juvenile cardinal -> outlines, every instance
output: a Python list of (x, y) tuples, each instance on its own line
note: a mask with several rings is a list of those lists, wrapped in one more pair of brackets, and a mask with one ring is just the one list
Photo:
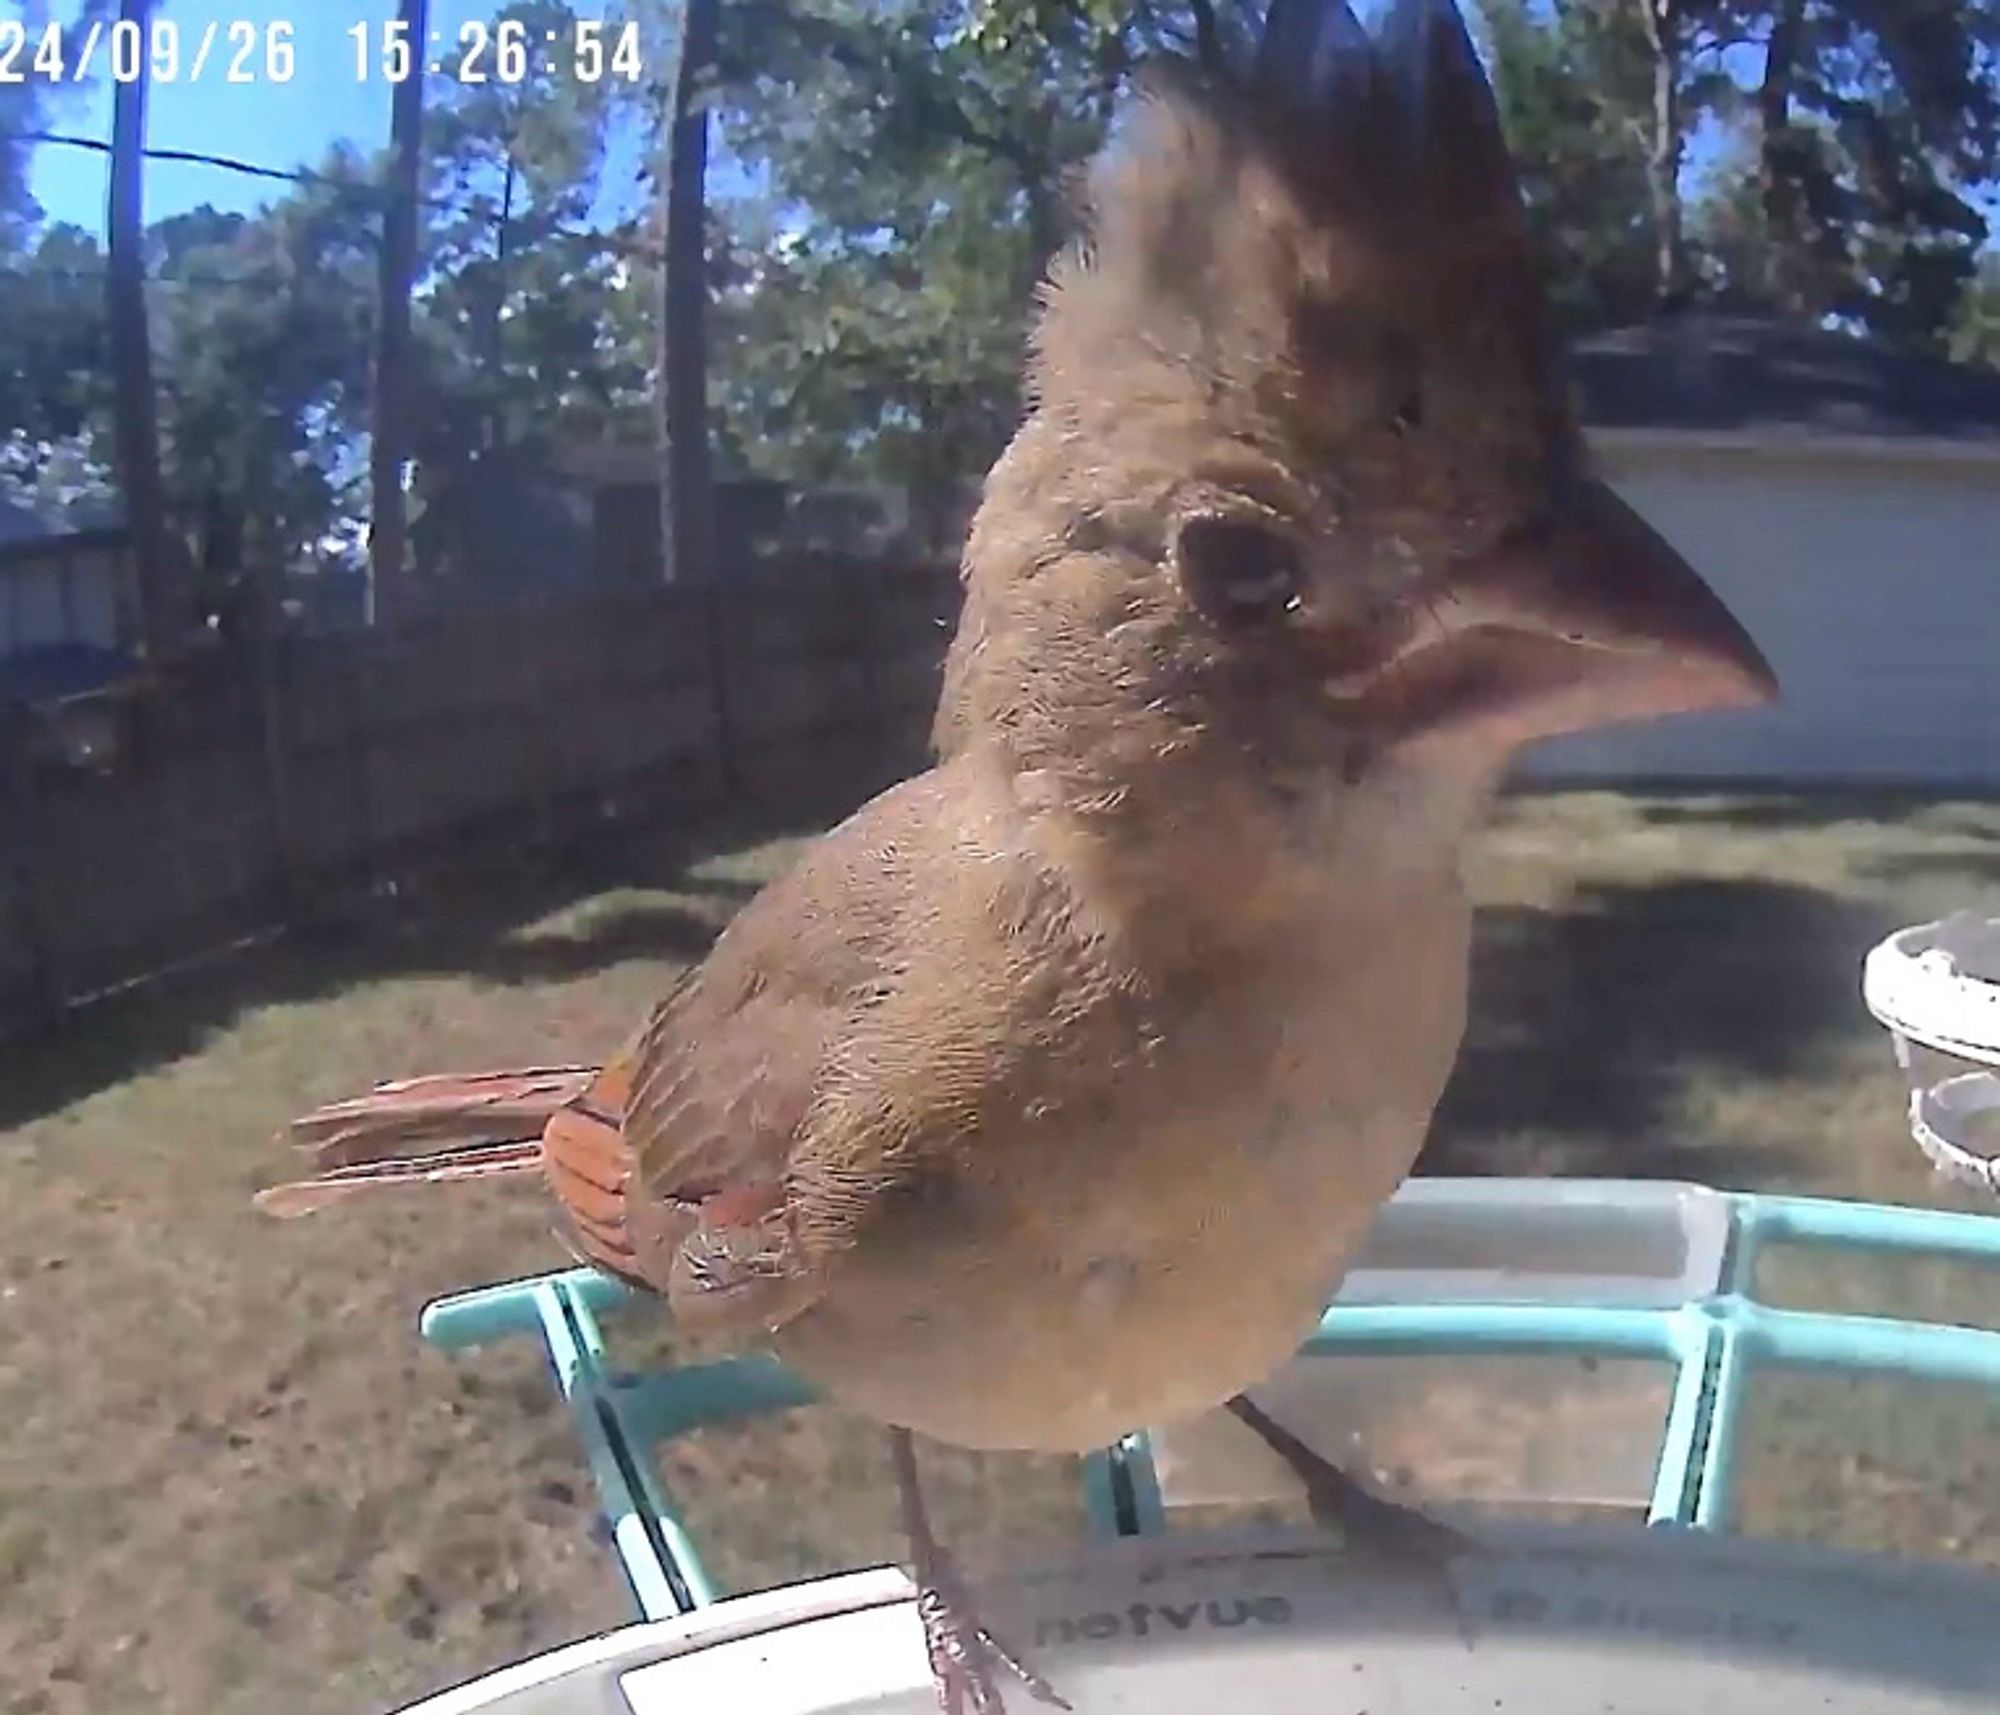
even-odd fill
[(936, 723), (937, 766), (868, 803), (753, 900), (603, 1068), (418, 1080), (304, 1118), (321, 1174), (264, 1198), (282, 1214), (361, 1188), (539, 1169), (591, 1262), (666, 1299), (680, 1322), (766, 1344), (835, 1399), (892, 1427), (933, 1665), (947, 1708), (993, 1709), (1005, 1650), (982, 1628), (923, 1515), (908, 1432), (972, 1447), (1078, 1451), (1227, 1402), (1297, 1464), (1322, 1515), (1436, 1552), (1441, 1528), (1370, 1497), (1238, 1398), (1293, 1354), (1418, 1149), (1462, 1037), (1471, 924), (1460, 859), (1512, 753), (1526, 741), (1622, 719), (1767, 700), (1775, 685), (1754, 645), (1681, 558), (1590, 474), (1563, 381), (1490, 91), (1451, 0), (1397, 0), (1373, 40), (1340, 0), (1274, 0), (1253, 68), (1237, 79), (1170, 71), (1136, 95), (1089, 179), (1088, 239), (1054, 264), (1032, 344), (1029, 414), (989, 479), (964, 559), (965, 603)]

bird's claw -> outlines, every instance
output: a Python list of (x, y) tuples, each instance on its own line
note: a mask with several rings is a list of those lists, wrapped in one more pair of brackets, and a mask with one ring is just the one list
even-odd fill
[(1463, 1559), (1483, 1557), (1489, 1550), (1479, 1540), (1435, 1519), (1420, 1510), (1375, 1495), (1329, 1464), (1325, 1478), (1315, 1473), (1306, 1476), (1308, 1504), (1316, 1522), (1339, 1533), (1345, 1550), (1385, 1567), (1412, 1572), (1441, 1596), (1456, 1618), (1458, 1634), (1469, 1649), (1474, 1643), (1472, 1625), (1453, 1575), (1454, 1564)]
[(997, 1682), (1001, 1669), (1014, 1677), (1039, 1701), (1068, 1712), (1073, 1707), (1038, 1673), (979, 1620), (963, 1584), (949, 1560), (941, 1552), (925, 1572), (916, 1603), (942, 1715), (1006, 1715)]
[(1486, 1550), (1478, 1540), (1411, 1507), (1379, 1497), (1330, 1465), (1324, 1478), (1316, 1473), (1306, 1479), (1307, 1502), (1315, 1521), (1338, 1532), (1349, 1550), (1387, 1564), (1441, 1567), (1456, 1559), (1480, 1555)]
[(1290, 1468), (1303, 1485), (1314, 1522), (1339, 1534), (1345, 1549), (1387, 1567), (1413, 1571), (1442, 1595), (1458, 1618), (1461, 1637), (1470, 1645), (1473, 1639), (1461, 1598), (1451, 1574), (1454, 1561), (1485, 1555), (1483, 1543), (1410, 1507), (1379, 1497), (1298, 1438), (1245, 1395), (1238, 1395), (1225, 1406)]

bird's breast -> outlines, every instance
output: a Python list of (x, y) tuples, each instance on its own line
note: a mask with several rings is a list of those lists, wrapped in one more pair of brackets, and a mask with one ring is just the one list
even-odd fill
[(780, 1334), (780, 1353), (852, 1408), (959, 1445), (1081, 1451), (1139, 1426), (1194, 1414), (1263, 1379), (1298, 1347), (1384, 1202), (1413, 1163), (1463, 1030), (1465, 926), (1446, 913), (1391, 959), (1355, 947), (1291, 959), (1253, 981), (1223, 982), (1119, 1053), (1095, 1047), (989, 1118), (904, 1195), (891, 1199), (838, 1267), (822, 1302)]

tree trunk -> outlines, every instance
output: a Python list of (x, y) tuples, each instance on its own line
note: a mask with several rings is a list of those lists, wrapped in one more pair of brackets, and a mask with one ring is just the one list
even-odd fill
[(1212, 0), (1190, 0), (1194, 23), (1197, 61), (1208, 71), (1220, 73), (1226, 69), (1226, 60), (1219, 26)]
[(1685, 142), (1680, 96), (1681, 56), (1676, 0), (1641, 0), (1653, 62), (1653, 82), (1648, 174), (1656, 243), (1656, 294), (1661, 307), (1671, 307), (1685, 296), (1690, 285), (1680, 181)]
[(705, 314), (708, 288), (705, 234), (705, 175), (708, 139), (707, 110), (694, 106), (702, 75), (715, 61), (718, 0), (686, 0), (670, 89), (666, 160), (662, 177), (663, 268), (658, 322), (659, 420), (665, 467), (660, 493), (664, 576), (668, 582), (695, 582), (713, 576), (713, 518), (706, 389)]
[(664, 461), (660, 491), (661, 554), (665, 581), (697, 585), (705, 632), (715, 733), (714, 750), (722, 789), (733, 797), (740, 789), (732, 689), (734, 654), (723, 568), (715, 565), (713, 496), (706, 386), (706, 310), (708, 293), (705, 218), (705, 178), (708, 138), (707, 109), (696, 106), (703, 74), (715, 63), (719, 0), (684, 0), (676, 57), (668, 85), (669, 108), (664, 127), (667, 157), (661, 174), (664, 253), (657, 324), (659, 430)]
[(417, 248), (424, 69), (428, 36), (428, 0), (399, 0), (398, 16), (412, 53), (409, 74), (393, 91), (391, 140), (393, 158), (383, 219), (371, 461), (372, 528), (370, 542), (369, 624), (391, 623), (408, 609), (407, 524), (402, 470), (408, 454), (410, 382), (410, 296)]
[(1801, 308), (1802, 284), (1796, 264), (1798, 247), (1803, 243), (1799, 185), (1793, 164), (1787, 160), (1790, 137), (1790, 102), (1800, 48), (1804, 0), (1780, 0), (1773, 13), (1764, 73), (1758, 92), (1759, 126), (1759, 191), (1765, 222), (1765, 288), (1774, 305), (1794, 309)]
[(505, 347), (504, 328), (511, 254), (511, 231), (518, 173), (513, 138), (508, 138), (501, 199), (499, 210), (491, 293), (484, 335), (484, 357), (490, 390), (489, 404), (485, 416), (485, 449), (499, 448), (508, 433), (505, 417)]
[[(169, 559), (145, 290), (143, 179), (147, 57), (142, 54), (136, 79), (114, 81), (113, 126), (108, 199), (107, 317), (113, 368), (116, 459), (134, 558), (140, 646), (148, 660), (157, 662), (174, 642), (177, 631), (171, 612), (173, 571)], [(119, 17), (146, 38), (150, 0), (122, 0)]]

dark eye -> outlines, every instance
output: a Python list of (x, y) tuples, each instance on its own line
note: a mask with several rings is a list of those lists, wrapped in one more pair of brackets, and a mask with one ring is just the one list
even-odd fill
[(1393, 432), (1399, 435), (1407, 434), (1421, 427), (1424, 419), (1423, 397), (1420, 389), (1413, 387), (1400, 398), (1392, 410), (1390, 417), (1390, 426)]
[(1198, 517), (1184, 521), (1175, 546), (1179, 575), (1192, 605), (1219, 627), (1237, 632), (1277, 622), (1301, 608), (1302, 568), (1300, 547), (1294, 539), (1267, 524), (1223, 517)]

